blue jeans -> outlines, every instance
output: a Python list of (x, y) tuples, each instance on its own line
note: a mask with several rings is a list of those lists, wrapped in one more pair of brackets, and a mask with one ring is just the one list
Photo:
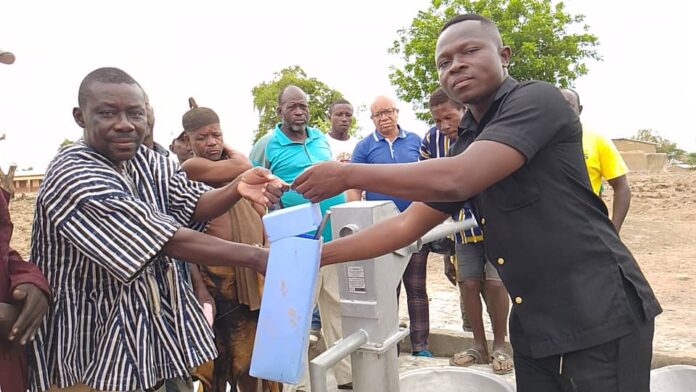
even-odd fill
[(311, 327), (312, 330), (321, 330), (321, 319), (319, 310), (318, 306), (315, 305), (312, 316)]

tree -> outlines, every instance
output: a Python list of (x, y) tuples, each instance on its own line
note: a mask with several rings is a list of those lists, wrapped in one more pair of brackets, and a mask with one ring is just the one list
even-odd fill
[(254, 136), (254, 143), (270, 130), (274, 128), (279, 119), (276, 110), (278, 103), (278, 95), (282, 89), (290, 85), (295, 85), (300, 88), (307, 94), (310, 114), (310, 123), (325, 131), (328, 130), (328, 107), (334, 101), (343, 97), (341, 93), (315, 78), (310, 78), (300, 66), (295, 65), (285, 68), (274, 74), (274, 79), (269, 82), (262, 82), (254, 87), (252, 91), (254, 108), (259, 112), (259, 124)]
[(692, 152), (685, 155), (683, 161), (684, 159), (684, 163), (685, 163), (692, 166), (692, 167), (696, 167), (696, 152)]
[(66, 138), (64, 138), (64, 140), (60, 143), (59, 150), (66, 146), (70, 145), (74, 143), (75, 142)]
[(679, 159), (686, 155), (685, 151), (677, 147), (677, 144), (663, 137), (657, 132), (651, 129), (642, 129), (637, 131), (637, 132), (632, 138), (636, 140), (657, 144), (656, 151), (659, 153), (665, 153), (670, 160)]
[[(594, 48), (598, 43), (598, 38), (588, 32), (589, 26), (582, 23), (585, 15), (572, 15), (567, 13), (562, 2), (553, 5), (551, 0), (432, 0), (431, 6), (425, 11), (420, 11), (409, 27), (398, 30), (398, 36), (389, 52), (398, 55), (404, 62), (403, 67), (392, 67), (389, 77), (400, 99), (412, 103), (418, 117), (426, 122), (431, 120), (427, 105), (427, 96), (439, 86), (434, 54), (438, 33), (446, 21), (459, 14), (476, 13), (488, 17), (498, 25), (504, 44), (512, 48), (512, 56), (509, 66), (510, 75), (519, 80), (542, 80), (561, 87), (568, 87), (578, 77), (586, 74), (588, 70), (584, 59), (602, 60)], [(582, 30), (572, 34), (571, 30)]]

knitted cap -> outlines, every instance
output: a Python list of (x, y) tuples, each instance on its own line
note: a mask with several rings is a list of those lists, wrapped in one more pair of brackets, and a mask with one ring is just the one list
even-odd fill
[(0, 49), (0, 63), (5, 64), (13, 64), (15, 60), (15, 57), (13, 53)]
[(198, 106), (193, 98), (189, 98), (189, 105), (191, 109), (184, 114), (182, 118), (182, 124), (185, 132), (191, 132), (201, 127), (213, 124), (217, 124), (220, 122), (217, 114), (211, 109), (203, 107), (198, 107)]

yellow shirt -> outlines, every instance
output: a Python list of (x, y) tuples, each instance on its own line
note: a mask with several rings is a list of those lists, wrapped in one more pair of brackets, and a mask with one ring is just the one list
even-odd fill
[(589, 177), (593, 190), (598, 195), (600, 191), (602, 178), (610, 180), (624, 175), (629, 171), (619, 152), (612, 141), (602, 135), (583, 128), (583, 149)]

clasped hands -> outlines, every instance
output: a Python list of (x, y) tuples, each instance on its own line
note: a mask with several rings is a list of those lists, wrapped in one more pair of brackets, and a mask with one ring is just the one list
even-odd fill
[(8, 340), (12, 342), (18, 341), (20, 345), (24, 345), (33, 338), (49, 308), (48, 303), (49, 303), (47, 294), (42, 290), (29, 282), (17, 285), (12, 292), (13, 298), (13, 304), (0, 303), (0, 338)]
[(248, 170), (238, 178), (238, 190), (240, 195), (253, 202), (270, 207), (278, 203), (284, 191), (291, 189), (301, 194), (306, 198), (315, 203), (336, 195), (348, 189), (346, 169), (348, 165), (333, 161), (327, 161), (312, 166), (308, 168), (290, 184), (283, 181), (274, 175), (267, 169), (258, 167)]

